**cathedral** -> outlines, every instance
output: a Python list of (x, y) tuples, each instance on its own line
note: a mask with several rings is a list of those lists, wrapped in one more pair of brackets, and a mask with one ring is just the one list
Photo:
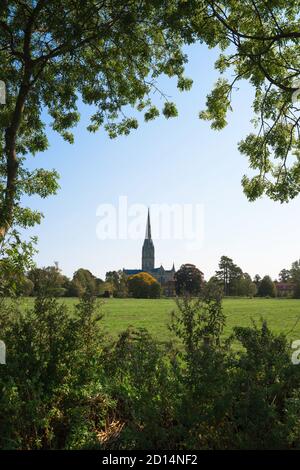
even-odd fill
[(158, 268), (155, 268), (155, 251), (153, 241), (151, 235), (151, 229), (150, 214), (148, 209), (147, 223), (146, 226), (146, 233), (145, 238), (142, 249), (142, 269), (125, 269), (123, 270), (127, 277), (129, 276), (143, 272), (147, 272), (157, 280), (160, 284), (162, 288), (163, 294), (167, 296), (175, 296), (175, 282), (174, 278), (175, 272), (174, 262), (171, 270), (165, 270), (162, 265)]

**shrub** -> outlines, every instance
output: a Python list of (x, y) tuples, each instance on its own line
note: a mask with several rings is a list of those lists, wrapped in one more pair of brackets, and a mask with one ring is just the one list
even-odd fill
[(0, 333), (7, 346), (7, 365), (0, 368), (0, 448), (5, 449), (82, 449), (86, 448), (127, 449), (284, 449), (299, 448), (300, 428), (300, 368), (291, 364), (289, 344), (285, 336), (272, 334), (264, 321), (260, 326), (236, 327), (230, 339), (225, 340), (222, 335), (225, 322), (219, 286), (210, 286), (204, 290), (202, 298), (195, 300), (184, 298), (177, 301), (177, 307), (171, 318), (170, 328), (178, 340), (172, 344), (158, 344), (146, 330), (129, 328), (115, 340), (106, 341), (101, 332), (95, 301), (86, 293), (71, 316), (65, 306), (50, 298), (37, 298), (34, 308), (22, 313), (11, 303), (1, 305)]
[[(80, 447), (87, 443), (92, 444), (96, 441), (95, 424), (105, 417), (105, 408), (109, 403), (103, 394), (101, 384), (101, 337), (94, 314), (94, 305), (92, 300), (84, 299), (72, 317), (64, 305), (58, 304), (55, 300), (40, 298), (36, 300), (34, 308), (23, 313), (17, 312), (9, 305), (1, 317), (1, 336), (7, 346), (7, 365), (0, 368), (0, 386), (1, 390), (0, 407), (0, 448), (5, 449), (36, 449), (73, 448)], [(95, 416), (92, 420), (89, 416)]]
[(143, 272), (128, 277), (128, 282), (127, 280), (129, 294), (136, 298), (156, 298), (160, 297), (161, 290), (160, 285), (157, 280), (148, 273)]
[(176, 400), (176, 396), (170, 363), (163, 352), (145, 329), (136, 329), (130, 328), (120, 335), (118, 341), (112, 346), (106, 364), (106, 372), (111, 377), (110, 386), (110, 395), (116, 403), (115, 417), (122, 423), (126, 423), (116, 443), (107, 442), (108, 448), (144, 449), (171, 448), (174, 441), (171, 440), (173, 409)]
[(298, 444), (294, 439), (295, 434), (299, 436), (299, 418), (290, 407), (291, 403), (297, 404), (299, 414), (299, 399), (295, 400), (300, 383), (300, 370), (291, 363), (290, 354), (290, 348), (286, 338), (283, 334), (275, 335), (268, 328), (266, 322), (262, 321), (261, 326), (253, 325), (253, 327), (238, 327), (234, 329), (234, 336), (242, 346), (241, 352), (237, 355), (233, 364), (232, 375), (232, 402), (231, 419), (238, 431), (231, 446), (244, 449), (270, 449), (287, 448)]
[(228, 441), (226, 415), (230, 406), (231, 395), (230, 384), (230, 377), (228, 373), (228, 365), (230, 353), (227, 342), (222, 341), (221, 336), (225, 322), (225, 318), (222, 310), (220, 290), (212, 296), (210, 291), (206, 292), (206, 297), (196, 300), (192, 300), (186, 297), (177, 301), (178, 310), (172, 314), (170, 328), (181, 342), (184, 347), (178, 353), (179, 362), (176, 363), (177, 380), (180, 384), (181, 393), (176, 412), (176, 419), (181, 437), (182, 447), (188, 449), (193, 448), (197, 449), (204, 448), (226, 448)]

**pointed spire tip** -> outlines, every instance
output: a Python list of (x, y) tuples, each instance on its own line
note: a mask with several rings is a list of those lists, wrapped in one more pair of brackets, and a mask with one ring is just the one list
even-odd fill
[(147, 226), (146, 224), (146, 234), (145, 238), (147, 239), (151, 239), (151, 229), (150, 214), (150, 210), (148, 206)]

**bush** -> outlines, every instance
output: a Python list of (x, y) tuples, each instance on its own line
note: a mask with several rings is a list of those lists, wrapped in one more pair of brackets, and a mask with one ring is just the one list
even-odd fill
[[(255, 325), (251, 328), (243, 328), (239, 327), (234, 329), (234, 336), (241, 344), (243, 348), (234, 365), (232, 385), (232, 396), (233, 400), (232, 415), (235, 425), (239, 431), (236, 436), (235, 448), (250, 449), (272, 449), (287, 448), (291, 446), (298, 445), (294, 438), (299, 432), (299, 408), (300, 402), (293, 397), (298, 394), (297, 390), (300, 384), (300, 370), (291, 363), (289, 344), (284, 335), (274, 335), (267, 326), (266, 322), (262, 321), (261, 327)], [(297, 404), (298, 409), (296, 415), (290, 404)]]
[(115, 415), (120, 422), (125, 424), (117, 442), (108, 441), (106, 445), (110, 448), (141, 449), (172, 448), (171, 433), (172, 429), (173, 407), (176, 397), (170, 364), (161, 350), (146, 330), (130, 328), (120, 335), (118, 341), (112, 346), (106, 362), (106, 371), (110, 378), (110, 396), (116, 403)]
[(207, 286), (200, 300), (180, 299), (171, 318), (170, 328), (178, 340), (172, 344), (158, 344), (146, 330), (129, 328), (115, 340), (106, 341), (101, 332), (95, 301), (86, 294), (71, 315), (65, 306), (52, 299), (37, 298), (34, 308), (22, 314), (11, 304), (1, 306), (0, 329), (7, 348), (7, 365), (0, 368), (0, 448), (5, 449), (160, 449), (164, 450), (215, 449), (300, 449), (300, 368), (291, 364), (289, 344), (284, 335), (274, 335), (263, 321), (259, 326), (235, 328), (231, 338), (225, 340), (222, 335), (225, 322), (219, 286)]
[(161, 289), (160, 285), (157, 280), (147, 273), (142, 272), (128, 277), (128, 282), (127, 280), (129, 294), (135, 298), (160, 298)]
[(93, 300), (84, 299), (72, 317), (63, 304), (59, 305), (54, 299), (37, 299), (34, 308), (24, 313), (14, 311), (10, 305), (1, 317), (1, 336), (7, 347), (7, 365), (0, 368), (0, 386), (1, 390), (0, 407), (0, 448), (5, 449), (38, 449), (75, 448), (93, 444), (96, 440), (95, 425), (105, 418), (105, 407), (110, 406), (102, 391), (101, 382), (101, 337), (94, 314)]

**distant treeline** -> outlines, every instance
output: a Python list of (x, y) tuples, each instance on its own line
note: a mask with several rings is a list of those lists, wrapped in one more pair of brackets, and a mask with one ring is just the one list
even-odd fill
[[(63, 274), (56, 263), (55, 265), (41, 268), (35, 267), (25, 274), (19, 275), (15, 280), (15, 292), (21, 296), (31, 296), (46, 295), (54, 297), (80, 297), (87, 292), (97, 297), (118, 297), (159, 298), (163, 292), (158, 281), (149, 274), (143, 273), (127, 277), (122, 270), (106, 272), (105, 280), (99, 278), (86, 269), (81, 268), (76, 271), (71, 279)], [(300, 298), (300, 260), (294, 262), (290, 269), (282, 269), (278, 275), (278, 279), (274, 280), (268, 275), (262, 277), (257, 274), (253, 278), (234, 263), (232, 259), (226, 256), (222, 256), (214, 276), (207, 281), (204, 280), (204, 274), (195, 266), (191, 264), (183, 264), (175, 274), (174, 283), (174, 293), (181, 295), (187, 294), (198, 295), (206, 287), (219, 286), (224, 296), (261, 297), (285, 297)]]

